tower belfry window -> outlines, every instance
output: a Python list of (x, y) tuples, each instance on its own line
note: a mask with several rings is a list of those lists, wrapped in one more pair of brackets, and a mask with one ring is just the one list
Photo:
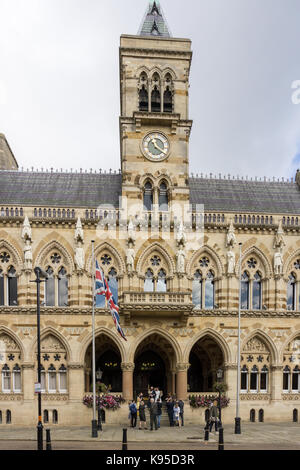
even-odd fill
[(151, 99), (151, 111), (159, 113), (161, 110), (161, 99), (160, 92), (157, 87), (156, 85), (153, 91), (152, 90)]

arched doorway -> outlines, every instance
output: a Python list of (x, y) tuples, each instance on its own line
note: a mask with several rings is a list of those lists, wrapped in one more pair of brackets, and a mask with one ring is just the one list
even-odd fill
[(167, 339), (158, 334), (152, 334), (140, 343), (135, 353), (135, 358), (134, 360), (135, 366), (133, 378), (133, 384), (134, 396), (137, 396), (141, 392), (147, 397), (149, 386), (157, 387), (162, 391), (164, 396), (168, 393), (172, 393), (172, 370), (175, 363), (175, 354), (172, 346)]
[[(121, 355), (118, 347), (111, 338), (104, 334), (100, 334), (95, 340), (96, 377), (98, 383), (100, 382), (108, 388), (110, 392), (118, 393), (122, 393), (122, 384)], [(86, 379), (85, 384), (86, 392), (92, 392), (92, 344), (90, 344), (87, 350), (85, 358), (85, 375)]]
[(221, 349), (215, 340), (209, 336), (205, 336), (195, 343), (190, 353), (189, 359), (190, 367), (188, 371), (188, 390), (190, 393), (207, 392), (213, 392), (213, 385), (217, 380), (216, 373), (219, 368), (224, 368), (224, 357)]

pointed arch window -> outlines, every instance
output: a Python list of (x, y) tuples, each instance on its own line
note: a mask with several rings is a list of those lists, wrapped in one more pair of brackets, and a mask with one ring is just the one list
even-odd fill
[(8, 282), (8, 300), (9, 306), (16, 306), (18, 305), (17, 284), (16, 270), (12, 265), (7, 272)]
[(254, 310), (261, 310), (262, 306), (262, 278), (259, 272), (257, 272), (254, 276), (253, 284), (252, 301), (252, 306)]
[(113, 295), (114, 300), (117, 304), (118, 300), (118, 284), (117, 271), (113, 268), (111, 268), (108, 274), (108, 283), (111, 291)]
[(0, 306), (3, 306), (4, 304), (4, 277), (2, 269), (0, 269)]
[(296, 310), (296, 277), (294, 273), (291, 273), (289, 277), (287, 288), (287, 309), (290, 310)]
[(265, 365), (264, 365), (260, 372), (260, 392), (267, 392), (268, 388), (268, 375), (269, 371), (267, 366)]
[(194, 305), (199, 307), (202, 308), (202, 294), (203, 280), (202, 273), (198, 270), (197, 270), (194, 275), (192, 291), (192, 300)]
[(258, 390), (258, 369), (256, 365), (254, 365), (251, 370), (250, 377), (250, 392), (257, 392)]
[(13, 369), (13, 389), (14, 393), (21, 393), (21, 387), (22, 389), (21, 382), (21, 369), (18, 364), (16, 364)]
[(247, 392), (248, 390), (248, 369), (246, 365), (245, 364), (241, 370), (241, 391), (243, 392)]
[(144, 287), (144, 291), (147, 292), (153, 292), (154, 290), (154, 276), (152, 270), (149, 268), (146, 273), (145, 276)]
[(48, 273), (48, 278), (46, 283), (45, 284), (45, 292), (46, 290), (45, 300), (46, 306), (55, 306), (55, 284), (54, 273), (53, 269), (49, 266), (46, 271), (47, 275)]
[(212, 271), (210, 270), (207, 274), (205, 282), (205, 309), (214, 309), (215, 301), (215, 277)]
[(57, 388), (56, 383), (56, 369), (53, 364), (51, 364), (48, 369), (48, 392), (51, 393), (56, 393)]
[(298, 365), (293, 369), (292, 378), (292, 392), (295, 393), (300, 392), (300, 370)]
[(58, 306), (64, 307), (68, 306), (68, 283), (67, 272), (65, 268), (63, 267), (62, 266), (58, 273)]
[(161, 95), (159, 90), (157, 86), (155, 86), (151, 94), (151, 112), (156, 113), (160, 113), (161, 111)]
[(139, 111), (144, 112), (148, 112), (149, 107), (149, 103), (148, 92), (146, 89), (145, 85), (143, 85), (139, 93)]
[(283, 371), (283, 391), (285, 392), (289, 392), (290, 390), (290, 385), (291, 371), (289, 366), (285, 366), (284, 370)]
[(173, 100), (172, 93), (169, 87), (167, 87), (167, 88), (164, 92), (164, 107), (163, 111), (166, 113), (172, 113), (173, 111)]
[(159, 191), (159, 210), (162, 211), (168, 211), (168, 203), (169, 205), (168, 196), (168, 190), (167, 186), (165, 182), (163, 182), (160, 184)]
[(62, 393), (66, 393), (67, 391), (67, 370), (64, 364), (62, 364), (59, 369), (59, 392)]
[(2, 369), (2, 393), (10, 393), (11, 391), (11, 373), (10, 369), (7, 364), (5, 364)]
[(167, 287), (166, 272), (162, 269), (161, 269), (158, 274), (157, 285), (157, 292), (165, 292), (167, 291)]
[(149, 180), (145, 185), (144, 188), (144, 210), (148, 211), (152, 211), (153, 201), (153, 189), (152, 185)]
[(241, 308), (244, 310), (248, 310), (249, 308), (249, 295), (250, 291), (249, 286), (249, 276), (247, 272), (245, 271), (242, 276), (241, 283)]

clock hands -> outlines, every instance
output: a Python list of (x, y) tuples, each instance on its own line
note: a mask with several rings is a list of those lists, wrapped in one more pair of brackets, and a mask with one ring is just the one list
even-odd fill
[(156, 149), (165, 154), (166, 154), (166, 151), (165, 150), (160, 148), (157, 144), (156, 138), (155, 140), (153, 137), (152, 141), (151, 141)]

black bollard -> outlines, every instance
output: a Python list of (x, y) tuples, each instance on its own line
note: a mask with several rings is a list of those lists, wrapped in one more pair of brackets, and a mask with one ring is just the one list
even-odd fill
[(51, 442), (51, 438), (50, 429), (47, 429), (46, 432), (46, 450), (48, 451), (52, 450)]
[(208, 440), (209, 442), (209, 423), (207, 420), (206, 425), (204, 429), (205, 431), (205, 442), (206, 444)]
[(224, 436), (223, 431), (224, 433), (223, 427), (220, 427), (219, 430), (219, 441), (218, 450), (224, 450)]
[(127, 441), (127, 429), (123, 429), (123, 436), (122, 451), (126, 451), (128, 450)]

